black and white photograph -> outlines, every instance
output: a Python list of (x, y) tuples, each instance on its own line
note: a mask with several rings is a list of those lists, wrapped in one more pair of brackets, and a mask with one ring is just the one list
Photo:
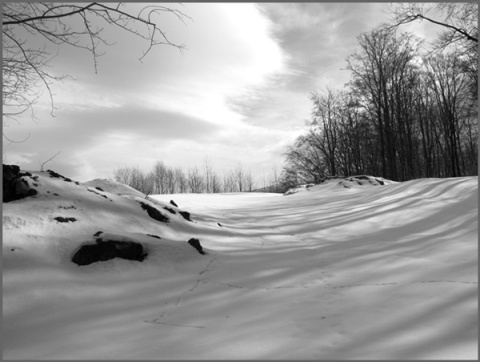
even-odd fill
[(3, 360), (478, 360), (478, 2), (184, 2), (34, 2), (6, 1), (2, 3), (2, 55), (3, 175), (2, 180)]

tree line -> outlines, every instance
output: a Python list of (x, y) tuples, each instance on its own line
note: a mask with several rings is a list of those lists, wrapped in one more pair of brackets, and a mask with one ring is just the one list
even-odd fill
[(237, 163), (234, 168), (220, 175), (214, 168), (209, 159), (205, 158), (204, 162), (200, 167), (194, 166), (184, 170), (180, 167), (171, 167), (166, 165), (161, 161), (157, 161), (150, 171), (143, 171), (139, 166), (129, 167), (121, 167), (113, 171), (113, 177), (115, 181), (129, 186), (145, 194), (205, 193), (251, 192), (259, 191), (260, 186), (262, 192), (282, 192), (279, 181), (280, 175), (275, 167), (272, 170), (272, 175), (263, 178), (262, 182), (256, 182), (253, 177), (251, 171), (246, 169), (241, 163)]
[[(424, 52), (421, 39), (409, 33), (397, 34), (395, 26), (383, 26), (358, 36), (359, 48), (347, 58), (347, 67), (351, 72), (351, 79), (343, 90), (329, 89), (311, 94), (310, 98), (313, 104), (312, 117), (307, 123), (305, 132), (285, 152), (284, 182), (291, 185), (301, 183), (318, 182), (328, 176), (346, 176), (356, 174), (369, 174), (399, 181), (425, 177), (454, 177), (478, 174), (478, 65), (477, 12), (469, 11), (469, 18), (465, 18), (465, 9), (460, 7), (449, 16), (463, 17), (463, 28), (469, 28), (469, 38), (456, 35), (456, 31), (450, 29), (449, 36), (443, 34), (435, 44), (433, 51)], [(462, 4), (469, 10), (477, 4)]]

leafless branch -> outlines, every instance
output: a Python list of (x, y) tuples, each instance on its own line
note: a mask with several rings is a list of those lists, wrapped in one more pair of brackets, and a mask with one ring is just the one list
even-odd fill
[(41, 163), (41, 166), (40, 171), (42, 171), (43, 173), (44, 169), (44, 165), (48, 162), (49, 162), (54, 159), (57, 155), (61, 153), (61, 151), (58, 151), (57, 153), (47, 160), (45, 162)]
[[(3, 21), (2, 25), (3, 39), (3, 52), (2, 59), (4, 116), (12, 118), (19, 115), (32, 108), (39, 98), (39, 85), (49, 93), (52, 116), (55, 109), (53, 93), (51, 87), (54, 82), (65, 79), (67, 75), (58, 75), (47, 70), (49, 62), (54, 58), (50, 55), (51, 47), (47, 48), (47, 43), (56, 47), (67, 45), (88, 51), (92, 54), (95, 72), (97, 72), (98, 59), (103, 53), (101, 47), (115, 44), (105, 38), (102, 23), (112, 27), (116, 27), (147, 41), (147, 46), (140, 57), (140, 62), (156, 45), (169, 45), (182, 51), (186, 45), (172, 42), (158, 24), (157, 16), (161, 14), (171, 14), (183, 22), (190, 18), (180, 10), (161, 5), (149, 5), (136, 12), (127, 9), (123, 3), (115, 5), (96, 3), (80, 4), (36, 3), (25, 3), (7, 2), (2, 5)], [(39, 41), (34, 37), (41, 37), (45, 42)]]

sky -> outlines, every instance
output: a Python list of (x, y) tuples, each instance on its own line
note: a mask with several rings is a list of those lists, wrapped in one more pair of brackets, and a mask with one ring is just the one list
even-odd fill
[[(155, 20), (173, 43), (187, 45), (184, 51), (166, 45), (156, 46), (140, 61), (139, 59), (148, 48), (148, 42), (124, 31), (104, 24), (103, 36), (111, 45), (101, 47), (96, 72), (91, 54), (84, 50), (65, 45), (55, 48), (48, 47), (56, 56), (51, 60), (49, 71), (57, 75), (67, 74), (72, 76), (52, 85), (55, 108), (53, 117), (46, 89), (34, 108), (35, 118), (26, 113), (14, 121), (4, 119), (4, 133), (11, 140), (19, 141), (29, 137), (25, 142), (16, 143), (3, 139), (3, 163), (18, 164), (24, 170), (39, 170), (43, 163), (58, 153), (56, 157), (44, 164), (44, 169), (52, 169), (66, 176), (82, 182), (97, 178), (111, 178), (115, 169), (136, 166), (148, 172), (158, 160), (171, 167), (180, 167), (186, 170), (194, 166), (201, 167), (207, 158), (218, 173), (228, 172), (239, 164), (252, 173), (258, 184), (275, 169), (281, 169), (285, 150), (304, 130), (311, 113), (310, 93), (331, 87), (341, 89), (350, 78), (345, 59), (357, 48), (357, 36), (387, 20), (390, 3), (186, 3), (180, 4), (161, 4), (180, 10), (188, 16), (183, 22), (170, 13), (164, 13)], [(421, 37), (434, 37), (436, 31), (425, 22), (403, 27)], [(134, 13), (149, 4), (129, 4), (125, 8)]]

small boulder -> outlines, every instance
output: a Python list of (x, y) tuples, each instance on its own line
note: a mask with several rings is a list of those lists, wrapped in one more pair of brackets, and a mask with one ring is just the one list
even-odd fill
[(67, 222), (73, 222), (78, 221), (73, 217), (66, 217), (68, 218), (62, 217), (55, 217), (54, 219), (58, 222), (66, 223)]
[(176, 214), (176, 212), (171, 208), (167, 206), (166, 206), (163, 208), (173, 214)]
[(157, 235), (153, 234), (146, 234), (147, 236), (158, 239), (161, 239), (161, 237)]
[(158, 221), (167, 223), (169, 222), (169, 218), (161, 213), (158, 209), (147, 204), (142, 202), (140, 202), (142, 209), (146, 210), (149, 216), (154, 219)]
[(188, 240), (188, 243), (196, 249), (200, 254), (205, 255), (205, 252), (204, 252), (199, 240), (195, 238), (192, 238)]
[(97, 240), (96, 244), (83, 245), (75, 253), (72, 258), (72, 262), (73, 262), (80, 266), (84, 265), (88, 265), (95, 262), (104, 261), (116, 258), (139, 261), (143, 261), (147, 255), (144, 251), (143, 245), (139, 243), (128, 241), (116, 241), (112, 240), (102, 241)]
[(193, 222), (190, 217), (190, 213), (186, 211), (179, 211), (179, 215), (180, 213), (184, 219), (188, 221)]
[(178, 207), (178, 205), (172, 200), (170, 200), (170, 204), (176, 207)]

